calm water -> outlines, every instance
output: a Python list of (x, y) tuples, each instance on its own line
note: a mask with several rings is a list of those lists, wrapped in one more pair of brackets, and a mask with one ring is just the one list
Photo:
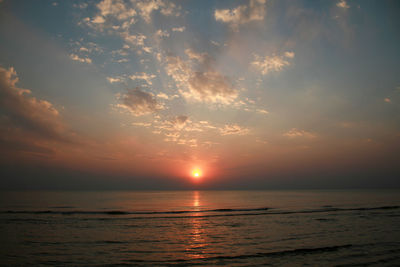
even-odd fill
[(29, 265), (33, 264), (64, 265), (168, 265), (214, 265), (225, 264), (230, 266), (273, 265), (319, 265), (338, 266), (359, 264), (364, 265), (391, 266), (400, 265), (400, 191), (164, 191), (151, 192), (2, 192), (0, 198), (0, 265)]

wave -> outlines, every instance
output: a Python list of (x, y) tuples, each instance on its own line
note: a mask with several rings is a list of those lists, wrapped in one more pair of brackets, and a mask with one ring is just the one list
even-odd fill
[(151, 264), (163, 263), (164, 264), (174, 264), (178, 263), (185, 264), (195, 264), (208, 262), (208, 264), (213, 261), (236, 260), (250, 259), (257, 258), (271, 258), (276, 257), (291, 256), (313, 254), (321, 253), (334, 252), (343, 249), (349, 248), (353, 246), (352, 244), (347, 244), (343, 245), (331, 246), (324, 247), (306, 248), (302, 248), (287, 250), (276, 251), (266, 252), (261, 252), (254, 254), (229, 255), (216, 256), (212, 257), (207, 257), (195, 259), (181, 259), (175, 260), (159, 261), (129, 260), (129, 262), (145, 262)]
[[(362, 211), (385, 210), (393, 210), (400, 209), (400, 206), (381, 206), (379, 207), (370, 207), (348, 208), (336, 208), (332, 207), (319, 209), (305, 210), (287, 210), (289, 211), (281, 210), (271, 211), (272, 208), (253, 208), (231, 209), (220, 209), (198, 210), (200, 211), (192, 210), (170, 211), (123, 211), (119, 210), (103, 211), (82, 211), (76, 210), (72, 211), (54, 210), (41, 210), (37, 211), (19, 210), (14, 210), (0, 211), (0, 214), (27, 214), (38, 215), (42, 214), (44, 215), (48, 214), (61, 215), (113, 215), (117, 216), (130, 215), (169, 215), (190, 214), (194, 215), (174, 216), (158, 216), (148, 217), (150, 216), (142, 217), (136, 216), (131, 219), (166, 218), (207, 217), (232, 216), (278, 215), (293, 214), (323, 213), (330, 212)], [(210, 214), (203, 214), (205, 213), (212, 213)], [(204, 213), (200, 215), (196, 214)]]
[(286, 250), (271, 252), (252, 254), (248, 254), (233, 256), (218, 256), (211, 258), (207, 258), (208, 260), (217, 259), (215, 260), (222, 259), (243, 259), (261, 257), (269, 257), (291, 255), (301, 255), (313, 253), (319, 253), (336, 251), (341, 249), (348, 248), (352, 247), (354, 245), (350, 244), (345, 244), (347, 245), (333, 246), (326, 247), (306, 248), (302, 248), (290, 250)]

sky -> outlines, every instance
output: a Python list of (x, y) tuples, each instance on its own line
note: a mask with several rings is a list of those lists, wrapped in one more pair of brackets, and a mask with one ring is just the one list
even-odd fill
[(246, 1), (178, 1), (156, 0), (47, 1), (1, 0), (0, 8), (0, 189), (58, 189), (62, 190), (117, 189), (315, 189), (400, 187), (400, 1), (352, 1), (348, 0), (316, 1), (254, 0)]

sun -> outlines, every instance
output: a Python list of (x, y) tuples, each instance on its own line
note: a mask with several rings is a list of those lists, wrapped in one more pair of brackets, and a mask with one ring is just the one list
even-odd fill
[(200, 169), (196, 168), (197, 169), (193, 169), (192, 172), (192, 177), (197, 179), (201, 177), (202, 175), (202, 171)]

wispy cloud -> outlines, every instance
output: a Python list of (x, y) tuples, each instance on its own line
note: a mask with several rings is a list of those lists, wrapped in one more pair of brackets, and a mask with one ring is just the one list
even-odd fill
[(230, 125), (226, 125), (222, 128), (219, 129), (220, 134), (224, 136), (227, 135), (246, 135), (251, 131), (247, 128), (245, 128), (240, 126), (236, 124), (232, 124)]
[(121, 0), (103, 0), (97, 4), (97, 8), (99, 9), (100, 13), (99, 15), (103, 17), (104, 18), (108, 16), (111, 16), (119, 20), (124, 20), (128, 18), (131, 18), (136, 15), (136, 11), (128, 6), (127, 6), (125, 2)]
[(171, 35), (167, 32), (169, 31), (159, 29), (155, 34), (156, 37), (159, 38), (168, 37)]
[(187, 27), (183, 26), (181, 27), (173, 27), (172, 30), (174, 32), (184, 32), (186, 28)]
[(201, 102), (212, 103), (228, 104), (238, 97), (238, 91), (234, 89), (230, 79), (214, 69), (213, 64), (214, 60), (206, 53), (199, 53), (195, 52), (191, 49), (186, 49), (185, 52), (189, 59), (195, 60), (199, 62), (200, 66), (198, 71), (194, 70), (194, 66), (189, 62), (183, 60), (179, 57), (167, 57), (166, 71), (169, 76), (171, 76), (180, 87), (179, 91), (183, 97), (189, 100)]
[(132, 80), (144, 80), (147, 84), (152, 85), (152, 79), (153, 79), (157, 76), (153, 74), (148, 74), (144, 72), (140, 72), (142, 73), (136, 73), (128, 77)]
[(133, 126), (148, 127), (152, 125), (151, 123), (145, 122), (133, 122), (132, 124)]
[(254, 55), (254, 59), (251, 63), (252, 67), (253, 66), (264, 75), (266, 75), (271, 72), (277, 72), (281, 71), (286, 67), (291, 65), (291, 62), (289, 60), (293, 59), (295, 55), (294, 52), (290, 52), (288, 51), (286, 52), (280, 56), (276, 55), (261, 57), (258, 55)]
[(289, 138), (309, 138), (311, 139), (316, 137), (317, 135), (313, 133), (303, 130), (295, 128), (293, 128), (287, 132), (282, 135)]
[(157, 94), (157, 97), (167, 100), (171, 100), (175, 98), (179, 98), (179, 95), (168, 95), (162, 92), (161, 92)]
[(91, 64), (92, 62), (92, 60), (90, 58), (86, 57), (79, 57), (78, 55), (74, 54), (70, 54), (70, 58), (75, 61), (78, 61), (84, 63)]
[(254, 21), (259, 21), (263, 20), (266, 12), (265, 0), (250, 0), (247, 5), (241, 5), (235, 8), (231, 9), (216, 9), (214, 13), (214, 18), (218, 21), (229, 24), (232, 29), (237, 32), (239, 25), (248, 23)]
[(108, 82), (111, 83), (118, 83), (123, 82), (124, 78), (123, 80), (123, 77), (107, 77)]
[(147, 22), (145, 23), (150, 23), (151, 21), (151, 14), (155, 11), (160, 9), (160, 13), (166, 16), (179, 16), (180, 14), (180, 7), (175, 4), (176, 3), (157, 0), (150, 0), (146, 1), (142, 1), (138, 2), (136, 6), (138, 8), (140, 16)]
[(257, 109), (256, 112), (261, 114), (265, 114), (266, 115), (270, 113), (266, 110), (264, 109), (263, 109)]

